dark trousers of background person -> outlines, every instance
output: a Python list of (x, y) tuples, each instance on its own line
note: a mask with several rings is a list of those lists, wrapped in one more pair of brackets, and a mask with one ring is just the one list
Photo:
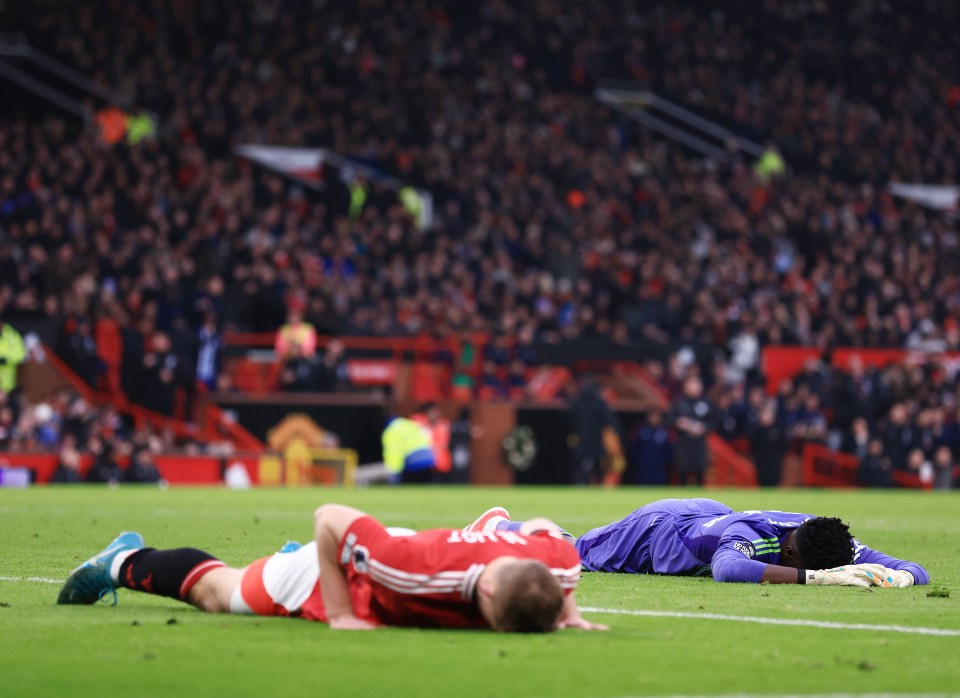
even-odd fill
[(446, 482), (450, 484), (470, 484), (470, 473), (469, 466), (463, 467), (457, 467), (455, 464), (449, 473), (447, 473)]
[(776, 487), (780, 485), (782, 476), (783, 464), (788, 444), (781, 427), (773, 427), (758, 431), (751, 440), (751, 452), (757, 472), (758, 484), (763, 487)]
[(667, 485), (669, 481), (669, 473), (673, 447), (665, 427), (652, 427), (646, 426), (632, 435), (628, 443), (628, 457), (629, 465), (624, 482), (628, 484)]
[(601, 481), (603, 474), (601, 464), (602, 456), (596, 454), (584, 453), (575, 448), (572, 453), (571, 470), (571, 483), (575, 485), (586, 485), (595, 484)]
[(783, 456), (782, 452), (779, 456), (768, 454), (758, 455), (754, 458), (757, 475), (758, 485), (762, 487), (776, 487), (780, 485), (782, 474)]
[(79, 483), (83, 481), (77, 469), (71, 468), (66, 466), (61, 463), (54, 472), (50, 480), (51, 483), (68, 484)]
[(882, 456), (871, 454), (861, 459), (857, 472), (857, 478), (858, 484), (864, 487), (877, 488), (892, 488), (894, 483), (889, 462)]
[(678, 439), (675, 449), (675, 468), (681, 485), (692, 484), (702, 486), (708, 461), (706, 440), (702, 438), (687, 438), (682, 436)]

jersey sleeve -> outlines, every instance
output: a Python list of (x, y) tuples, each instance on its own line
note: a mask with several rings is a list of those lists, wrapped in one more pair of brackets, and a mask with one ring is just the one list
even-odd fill
[(344, 567), (348, 566), (352, 559), (352, 554), (358, 545), (368, 550), (372, 549), (377, 550), (387, 542), (391, 537), (386, 528), (378, 521), (370, 516), (364, 516), (359, 518), (350, 525), (341, 541), (338, 553), (339, 564)]
[(913, 575), (916, 585), (927, 585), (930, 580), (929, 573), (917, 563), (901, 560), (872, 549), (855, 539), (851, 539), (854, 549), (853, 564), (880, 564), (890, 569), (908, 571)]
[(779, 559), (779, 544), (776, 538), (765, 538), (747, 525), (733, 524), (723, 532), (711, 561), (712, 577), (718, 582), (760, 583), (765, 567)]

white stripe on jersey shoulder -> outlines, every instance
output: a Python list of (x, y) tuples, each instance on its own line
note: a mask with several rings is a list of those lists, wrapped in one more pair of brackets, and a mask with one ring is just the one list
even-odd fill
[(388, 566), (375, 560), (369, 560), (368, 574), (376, 581), (384, 586), (400, 593), (413, 594), (446, 593), (454, 593), (460, 590), (467, 572), (458, 573), (458, 578), (438, 578), (427, 575), (412, 575)]
[(461, 586), (461, 596), (466, 601), (472, 600), (475, 595), (475, 589), (481, 575), (486, 568), (484, 564), (475, 563), (468, 568), (466, 577), (465, 577)]
[(432, 574), (412, 573), (389, 566), (375, 559), (372, 559), (367, 562), (371, 569), (375, 569), (384, 576), (388, 576), (395, 580), (398, 584), (412, 584), (423, 583), (433, 581), (454, 584), (460, 583), (467, 574), (467, 570), (459, 571), (449, 571)]
[(569, 568), (550, 568), (551, 573), (558, 576), (579, 576), (582, 569), (582, 565), (579, 563)]
[(399, 580), (412, 581), (425, 581), (431, 579), (444, 579), (454, 581), (458, 581), (462, 579), (467, 572), (466, 570), (460, 571), (442, 571), (431, 574), (418, 573), (414, 573), (388, 566), (378, 560), (372, 559), (367, 563), (372, 566), (376, 566), (382, 571), (395, 577)]
[(581, 564), (568, 568), (551, 568), (550, 571), (560, 584), (562, 588), (569, 589), (573, 589), (579, 584), (581, 569)]
[(454, 590), (459, 588), (463, 580), (454, 580), (432, 579), (413, 581), (399, 580), (377, 568), (371, 568), (367, 571), (371, 577), (380, 583), (389, 584), (392, 588), (401, 589), (423, 589), (430, 588), (437, 589)]
[(413, 584), (398, 584), (393, 579), (384, 576), (375, 570), (370, 569), (370, 578), (378, 584), (400, 594), (456, 594), (460, 589), (460, 584), (452, 584), (445, 582), (424, 582)]

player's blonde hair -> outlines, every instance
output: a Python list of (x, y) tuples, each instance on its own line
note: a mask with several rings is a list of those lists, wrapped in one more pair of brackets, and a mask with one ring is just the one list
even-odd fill
[(559, 583), (544, 563), (538, 560), (516, 560), (502, 567), (496, 574), (496, 590), (492, 597), (492, 612), (491, 625), (497, 631), (527, 633), (555, 631), (564, 602), (563, 591)]

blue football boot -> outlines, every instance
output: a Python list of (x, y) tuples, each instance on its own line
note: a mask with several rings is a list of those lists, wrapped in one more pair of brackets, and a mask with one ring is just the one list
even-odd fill
[(116, 588), (120, 585), (110, 577), (111, 566), (118, 553), (140, 550), (145, 546), (144, 541), (140, 534), (133, 532), (123, 532), (103, 550), (76, 568), (67, 579), (58, 596), (57, 603), (61, 605), (70, 604), (94, 604), (109, 594), (113, 595), (113, 605), (117, 604)]
[(278, 552), (282, 554), (294, 552), (298, 550), (302, 547), (301, 543), (297, 541), (287, 541)]

